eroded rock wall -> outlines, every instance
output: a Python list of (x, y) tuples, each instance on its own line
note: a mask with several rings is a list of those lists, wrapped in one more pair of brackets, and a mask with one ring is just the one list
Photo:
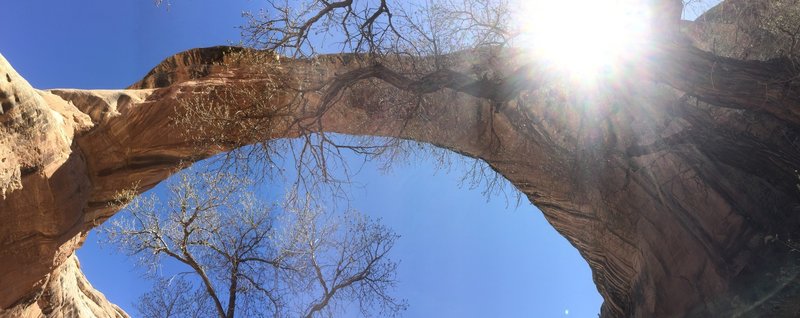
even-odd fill
[(15, 306), (0, 313), (9, 317), (31, 318), (40, 317), (65, 318), (81, 317), (102, 318), (129, 318), (127, 314), (117, 306), (109, 302), (102, 293), (93, 288), (81, 271), (80, 264), (76, 256), (72, 255), (60, 266), (44, 277), (43, 287), (40, 294), (35, 295), (35, 301), (29, 304)]

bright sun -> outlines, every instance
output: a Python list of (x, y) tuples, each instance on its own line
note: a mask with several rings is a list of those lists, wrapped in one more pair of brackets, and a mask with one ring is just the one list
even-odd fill
[(521, 9), (516, 16), (516, 23), (520, 28), (522, 45), (533, 50), (534, 54), (582, 79), (593, 78), (611, 69), (619, 60), (635, 53), (639, 44), (648, 37), (650, 13), (640, 0), (518, 0)]

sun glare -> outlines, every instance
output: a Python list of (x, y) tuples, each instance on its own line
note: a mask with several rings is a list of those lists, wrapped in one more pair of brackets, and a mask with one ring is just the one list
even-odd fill
[(648, 37), (649, 12), (640, 0), (518, 0), (522, 9), (517, 14), (515, 18), (521, 34), (522, 45), (528, 48), (539, 57), (568, 72), (573, 76), (583, 79), (591, 79), (609, 71), (622, 59), (636, 54), (638, 44)]

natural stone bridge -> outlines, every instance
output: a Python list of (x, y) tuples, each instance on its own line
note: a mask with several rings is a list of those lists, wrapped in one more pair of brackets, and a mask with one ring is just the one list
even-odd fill
[[(728, 23), (731, 14), (719, 6), (701, 23), (685, 23), (682, 40), (656, 46), (648, 57), (630, 66), (631, 71), (605, 90), (589, 96), (544, 93), (538, 85), (553, 79), (532, 69), (501, 108), (465, 89), (447, 88), (428, 94), (437, 107), (424, 116), (398, 116), (415, 110), (380, 107), (369, 99), (381, 86), (360, 87), (355, 96), (334, 101), (324, 113), (317, 111), (324, 94), (308, 94), (307, 108), (294, 110), (289, 116), (296, 119), (319, 113), (319, 130), (355, 135), (392, 136), (425, 142), (484, 160), (541, 209), (551, 224), (575, 246), (590, 265), (603, 302), (602, 317), (742, 316), (794, 316), (800, 312), (800, 259), (791, 239), (800, 237), (800, 181), (795, 171), (800, 165), (800, 93), (793, 62), (778, 55), (782, 45), (779, 36), (744, 37), (742, 28), (757, 27)], [(87, 233), (116, 212), (109, 204), (115, 194), (137, 182), (144, 191), (169, 176), (180, 162), (191, 162), (224, 151), (226, 147), (197, 148), (172, 120), (185, 104), (180, 102), (210, 89), (245, 87), (267, 79), (243, 67), (226, 65), (225, 47), (190, 50), (167, 59), (136, 85), (123, 90), (37, 90), (31, 86), (0, 57), (0, 188), (4, 196), (0, 203), (0, 316), (110, 317), (127, 315), (87, 284), (74, 255)], [(359, 70), (346, 56), (326, 56), (313, 60), (283, 60), (276, 71), (291, 81), (326, 83)], [(530, 65), (518, 52), (500, 52), (508, 72)], [(288, 128), (262, 138), (292, 138), (303, 132)], [(465, 69), (480, 58), (463, 52)], [(591, 111), (583, 107), (587, 98), (593, 105)], [(280, 92), (277, 103), (292, 92)], [(714, 54), (701, 50), (716, 47)]]

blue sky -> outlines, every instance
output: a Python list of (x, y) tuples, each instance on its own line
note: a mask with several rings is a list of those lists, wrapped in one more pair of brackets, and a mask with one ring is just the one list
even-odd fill
[[(368, 164), (352, 179), (359, 185), (351, 188), (351, 205), (368, 215), (379, 217), (402, 237), (394, 248), (392, 258), (400, 260), (398, 296), (408, 299), (410, 306), (405, 317), (596, 317), (602, 301), (593, 284), (588, 266), (573, 247), (544, 220), (540, 212), (526, 201), (516, 208), (499, 196), (488, 201), (479, 190), (458, 185), (465, 167), (458, 163), (448, 171), (436, 169), (434, 161), (417, 158), (412, 164), (402, 164), (388, 173), (380, 172), (374, 164)], [(238, 42), (242, 10), (258, 8), (259, 2), (235, 0), (219, 1), (175, 1), (169, 10), (155, 7), (151, 1), (122, 1), (89, 0), (78, 3), (66, 1), (7, 1), (0, 12), (0, 51), (23, 76), (37, 88), (121, 88), (133, 83), (164, 58), (185, 49)], [(151, 285), (141, 277), (142, 271), (133, 267), (134, 262), (114, 252), (110, 247), (100, 248), (95, 235), (90, 235), (85, 246), (77, 252), (90, 282), (111, 300), (135, 316), (132, 302)]]

